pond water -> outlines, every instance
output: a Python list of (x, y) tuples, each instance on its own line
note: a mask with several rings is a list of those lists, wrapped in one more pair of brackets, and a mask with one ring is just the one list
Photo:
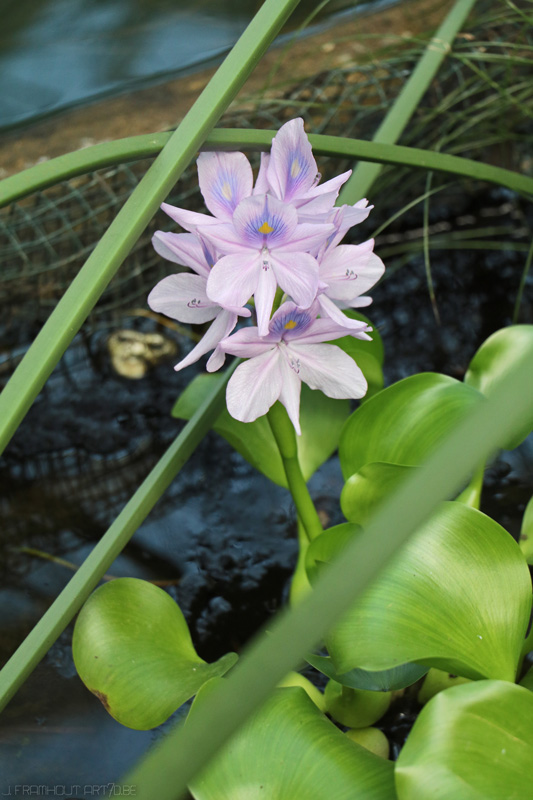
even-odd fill
[[(260, 5), (259, 0), (151, 0), (21, 0), (9, 1), (2, 12), (2, 29), (0, 33), (0, 129), (31, 122), (50, 113), (103, 96), (123, 92), (193, 70), (221, 58), (232, 46)], [(342, 10), (390, 5), (392, 0), (368, 0), (364, 4), (345, 0), (331, 0), (318, 19)], [(293, 27), (303, 20), (318, 4), (317, 0), (302, 0), (289, 25)]]

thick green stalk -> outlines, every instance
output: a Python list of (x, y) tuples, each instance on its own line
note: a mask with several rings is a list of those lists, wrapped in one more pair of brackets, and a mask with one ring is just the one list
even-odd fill
[(159, 206), (191, 160), (299, 1), (295, 0), (266, 0), (232, 50), (171, 137), (166, 145), (120, 211), (52, 313), (14, 373), (0, 397), (0, 453), (2, 452), (55, 366), (113, 276)]
[(283, 405), (277, 401), (268, 412), (267, 417), (281, 456), (285, 471), (289, 488), (300, 520), (309, 542), (315, 538), (324, 531), (302, 473), (299, 462), (295, 429)]
[(482, 462), (475, 471), (469, 483), (457, 498), (457, 501), (476, 509), (480, 511), (481, 496), (483, 485), (485, 470), (485, 462)]
[(60, 594), (6, 664), (0, 672), (0, 710), (4, 707), (69, 623), (164, 492), (206, 434), (224, 407), (226, 384), (238, 361), (226, 373), (222, 382), (218, 383), (150, 473)]
[[(309, 139), (316, 155), (348, 157), (371, 163), (405, 166), (490, 182), (529, 196), (533, 195), (533, 178), (519, 173), (473, 160), (428, 150), (325, 135), (310, 134)], [(107, 166), (123, 163), (157, 155), (170, 139), (171, 133), (158, 133), (127, 138), (100, 144), (44, 162), (0, 182), (0, 207), (61, 181)], [(215, 129), (207, 136), (201, 150), (233, 150), (237, 149), (268, 150), (276, 131)]]
[(481, 401), (445, 440), (422, 467), (414, 472), (369, 522), (364, 531), (350, 542), (322, 574), (309, 595), (268, 625), (268, 635), (259, 635), (245, 652), (234, 669), (188, 722), (186, 728), (179, 727), (172, 732), (135, 768), (124, 779), (124, 784), (136, 786), (136, 800), (174, 800), (183, 795), (186, 786), (245, 720), (262, 705), (276, 685), (325, 636), (327, 632), (371, 584), (411, 535), (428, 517), (441, 500), (454, 496), (474, 469), (493, 454), (502, 440), (510, 439), (530, 417), (533, 392), (533, 345), (513, 362), (489, 398)]
[[(429, 43), (422, 57), (388, 113), (373, 137), (373, 143), (395, 144), (418, 107), (423, 96), (437, 72), (444, 58), (451, 50), (452, 43), (474, 5), (475, 0), (458, 0), (455, 4)], [(381, 165), (364, 163), (358, 165), (339, 195), (338, 204), (353, 203), (366, 195), (382, 169)]]

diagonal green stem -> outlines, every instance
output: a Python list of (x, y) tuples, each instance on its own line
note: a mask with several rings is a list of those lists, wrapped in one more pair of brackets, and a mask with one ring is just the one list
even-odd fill
[(4, 707), (69, 623), (140, 525), (211, 427), (224, 406), (226, 383), (239, 362), (236, 361), (202, 404), (138, 489), (108, 530), (60, 594), (0, 672), (0, 710)]
[(0, 397), (0, 452), (1, 454), (55, 366), (93, 307), (159, 206), (191, 160), (299, 1), (295, 0), (266, 0), (230, 53), (171, 137), (166, 145), (120, 211), (52, 313), (14, 373)]
[(281, 456), (285, 471), (288, 485), (296, 507), (297, 513), (309, 542), (324, 531), (302, 473), (299, 462), (295, 430), (283, 406), (277, 401), (268, 413), (267, 417)]

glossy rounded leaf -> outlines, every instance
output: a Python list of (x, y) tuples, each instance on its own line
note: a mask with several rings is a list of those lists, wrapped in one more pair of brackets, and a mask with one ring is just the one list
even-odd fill
[(370, 462), (384, 462), (409, 466), (418, 466), (480, 399), (480, 395), (475, 389), (447, 376), (431, 373), (422, 373), (404, 379), (383, 390), (363, 404), (352, 414), (345, 424), (340, 436), (339, 453), (342, 470), (345, 480)]
[(314, 582), (318, 576), (320, 569), (326, 564), (330, 563), (352, 537), (361, 531), (361, 527), (353, 523), (342, 523), (330, 528), (311, 542), (307, 548), (305, 554), (305, 567), (310, 583)]
[(533, 692), (533, 667), (530, 667), (529, 669), (519, 682), (519, 686), (520, 685), (529, 690)]
[(417, 664), (406, 664), (387, 670), (370, 672), (362, 669), (353, 669), (346, 673), (338, 674), (331, 658), (314, 654), (308, 654), (305, 659), (316, 669), (338, 683), (354, 689), (360, 689), (379, 692), (399, 690), (412, 685), (428, 672), (428, 668)]
[(324, 694), (307, 678), (299, 672), (291, 671), (285, 677), (278, 685), (279, 688), (298, 687), (302, 688), (321, 712), (326, 713), (326, 710)]
[[(349, 400), (329, 398), (319, 391), (314, 391), (302, 384), (300, 412), (301, 436), (297, 437), (298, 455), (304, 477), (307, 481), (322, 463), (326, 461), (337, 448), (341, 429), (350, 412)], [(225, 408), (213, 426), (215, 431), (225, 438), (248, 462), (276, 484), (287, 488), (286, 477), (280, 455), (266, 415), (248, 424), (234, 419)], [(214, 384), (221, 379), (219, 375), (202, 374), (196, 377), (181, 394), (172, 410), (173, 417), (189, 420), (211, 390)]]
[(389, 742), (385, 734), (380, 729), (373, 727), (354, 729), (347, 730), (345, 734), (348, 738), (364, 747), (384, 759), (388, 759), (390, 751), (390, 747)]
[(526, 506), (522, 522), (519, 541), (520, 547), (529, 565), (533, 564), (533, 495)]
[(362, 371), (368, 383), (368, 390), (362, 401), (365, 402), (382, 389), (384, 382), (383, 372), (384, 350), (381, 338), (369, 319), (361, 314), (350, 309), (343, 312), (352, 319), (358, 319), (365, 322), (373, 327), (371, 334), (372, 341), (363, 340), (348, 336), (335, 340), (334, 344), (346, 352), (357, 364)]
[[(395, 796), (392, 763), (377, 756), (350, 740), (320, 712), (302, 688), (277, 689), (267, 702), (232, 738), (222, 751), (192, 784), (190, 790), (196, 800), (306, 800), (323, 800), (328, 797), (337, 800), (392, 800)], [(191, 708), (190, 716), (194, 715), (196, 706), (204, 700), (202, 691)]]
[(345, 484), (341, 493), (340, 502), (342, 511), (347, 520), (364, 526), (385, 499), (398, 488), (404, 479), (410, 474), (415, 467), (381, 462), (373, 462), (364, 465), (359, 471), (349, 477)]
[(439, 693), (422, 710), (398, 758), (395, 773), (398, 800), (524, 800), (533, 796), (533, 694), (522, 687), (506, 682), (491, 680), (461, 685)]
[(324, 694), (327, 712), (334, 720), (347, 727), (358, 728), (364, 728), (374, 724), (385, 714), (389, 707), (391, 700), (391, 692), (372, 691), (350, 688), (342, 685), (331, 679), (326, 686)]
[[(504, 376), (516, 359), (533, 342), (533, 325), (516, 325), (499, 330), (490, 336), (481, 346), (472, 360), (465, 376), (465, 383), (480, 391), (488, 397), (499, 380)], [(499, 445), (505, 449), (512, 449), (518, 446), (533, 429), (533, 404), (530, 418), (526, 421), (522, 429), (511, 439), (503, 442)]]
[(459, 685), (469, 682), (468, 678), (457, 676), (435, 668), (431, 668), (427, 674), (417, 694), (417, 699), (420, 704), (424, 705), (433, 697), (440, 692), (453, 687)]
[(131, 578), (121, 578), (103, 585), (90, 596), (78, 616), (73, 635), (73, 654), (76, 668), (83, 682), (101, 701), (108, 712), (124, 726), (144, 730), (155, 727), (163, 722), (180, 706), (193, 696), (205, 682), (213, 677), (224, 675), (237, 659), (236, 654), (229, 653), (213, 664), (208, 664), (196, 655), (185, 619), (177, 604), (161, 589), (145, 581)]
[[(475, 679), (482, 677), (514, 680), (531, 606), (531, 584), (528, 567), (517, 544), (503, 528), (481, 512), (459, 503), (449, 502), (442, 504), (432, 518), (417, 532), (355, 606), (345, 615), (325, 641), (338, 673), (345, 673), (352, 669), (384, 670), (409, 662), (416, 662)], [(317, 538), (322, 541), (321, 560), (327, 561), (326, 547), (329, 531)], [(332, 550), (338, 550), (338, 541), (333, 541)]]

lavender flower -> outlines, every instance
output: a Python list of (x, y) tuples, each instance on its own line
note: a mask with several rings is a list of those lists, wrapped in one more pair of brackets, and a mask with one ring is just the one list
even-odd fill
[[(321, 184), (315, 160), (301, 118), (285, 123), (274, 138), (270, 154), (263, 154), (255, 186), (251, 166), (243, 153), (202, 153), (198, 159), (199, 184), (209, 215), (162, 204), (163, 210), (189, 233), (179, 234), (156, 232), (153, 241), (156, 251), (166, 259), (191, 268), (195, 274), (181, 273), (164, 278), (149, 295), (150, 308), (183, 322), (213, 322), (201, 341), (175, 368), (180, 370), (214, 349), (206, 367), (213, 372), (224, 363), (226, 352), (246, 359), (228, 382), (227, 407), (234, 418), (247, 422), (264, 415), (276, 400), (283, 402), (298, 433), (301, 381), (333, 398), (360, 398), (366, 391), (366, 380), (352, 358), (329, 342), (347, 335), (369, 340), (370, 326), (346, 316), (341, 309), (367, 306), (372, 300), (363, 294), (380, 279), (385, 266), (373, 252), (373, 239), (356, 246), (339, 244), (349, 228), (365, 219), (372, 208), (365, 198), (352, 206), (334, 207), (337, 196), (350, 171)], [(252, 314), (247, 305), (253, 299), (258, 326), (244, 328), (232, 334), (239, 318)], [(283, 292), (285, 301), (271, 318), (272, 310)]]

